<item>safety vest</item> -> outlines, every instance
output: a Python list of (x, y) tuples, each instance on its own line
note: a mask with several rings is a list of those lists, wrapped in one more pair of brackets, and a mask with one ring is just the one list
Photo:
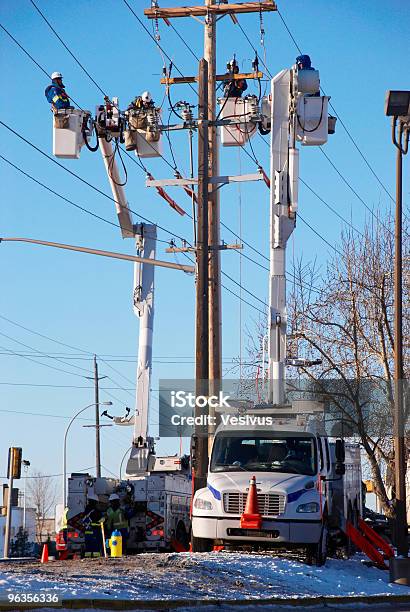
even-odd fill
[(119, 530), (128, 528), (128, 522), (124, 515), (124, 514), (121, 508), (115, 510), (109, 507), (107, 511), (107, 524), (108, 528), (112, 530), (117, 529)]
[(47, 87), (45, 91), (45, 95), (48, 101), (58, 110), (70, 107), (70, 101), (68, 96), (64, 89), (58, 86), (53, 83)]
[(63, 514), (61, 524), (61, 529), (67, 529), (67, 524), (68, 526), (67, 519), (68, 511), (68, 507), (66, 507)]

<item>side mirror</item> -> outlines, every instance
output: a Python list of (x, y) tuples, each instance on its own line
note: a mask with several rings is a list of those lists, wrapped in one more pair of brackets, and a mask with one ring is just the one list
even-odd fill
[(336, 462), (335, 467), (335, 474), (340, 476), (344, 475), (346, 470), (345, 468), (345, 464), (342, 462)]
[(336, 462), (339, 463), (344, 463), (345, 459), (345, 445), (343, 440), (339, 439), (337, 439), (335, 445), (335, 450)]

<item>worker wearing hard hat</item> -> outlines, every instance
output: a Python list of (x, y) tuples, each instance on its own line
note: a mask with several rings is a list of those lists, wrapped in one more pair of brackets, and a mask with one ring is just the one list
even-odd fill
[(155, 103), (149, 91), (145, 91), (140, 95), (135, 97), (133, 101), (129, 105), (126, 112), (126, 116), (128, 125), (128, 129), (124, 131), (126, 150), (129, 151), (137, 149), (137, 135), (136, 130), (148, 130), (148, 113), (150, 110), (155, 108)]
[(235, 74), (239, 74), (239, 67), (235, 58), (235, 57), (227, 63), (227, 69), (229, 73), (229, 77), (224, 82), (224, 97), (234, 97), (238, 98), (242, 96), (242, 94), (248, 87), (247, 83), (245, 79), (237, 79), (233, 78)]
[[(300, 54), (296, 59), (296, 65), (298, 72), (309, 70), (307, 71), (313, 71), (315, 70), (312, 64), (310, 56), (306, 54)], [(313, 93), (306, 93), (305, 95), (308, 97), (316, 97), (320, 96), (320, 91), (319, 89)]]
[(48, 101), (52, 104), (52, 108), (53, 112), (64, 109), (71, 108), (70, 100), (65, 90), (65, 87), (63, 83), (63, 75), (59, 72), (53, 72), (51, 76), (52, 83), (45, 89), (45, 95)]
[(106, 518), (105, 522), (107, 537), (110, 537), (114, 530), (120, 530), (122, 537), (122, 548), (126, 553), (126, 546), (129, 533), (129, 523), (124, 510), (121, 506), (118, 494), (114, 493), (109, 496), (109, 506), (106, 512)]
[(85, 515), (82, 521), (84, 525), (85, 547), (85, 557), (100, 557), (103, 549), (102, 534), (101, 523), (103, 520), (103, 514), (98, 507), (99, 497), (92, 491), (87, 494), (87, 504), (85, 510)]
[(129, 104), (128, 110), (147, 110), (154, 107), (155, 103), (152, 98), (150, 91), (145, 91), (140, 95), (135, 97), (133, 101)]

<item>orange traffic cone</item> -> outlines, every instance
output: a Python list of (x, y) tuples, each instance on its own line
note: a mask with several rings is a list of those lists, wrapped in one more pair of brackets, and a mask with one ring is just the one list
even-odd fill
[(240, 521), (240, 525), (242, 529), (253, 529), (257, 530), (261, 529), (262, 521), (262, 517), (259, 511), (257, 495), (256, 481), (256, 477), (254, 475), (250, 480), (249, 486), (249, 490), (246, 503), (245, 509), (241, 517)]
[(44, 544), (41, 559), (41, 563), (47, 563), (49, 560), (48, 549), (48, 545), (46, 544)]

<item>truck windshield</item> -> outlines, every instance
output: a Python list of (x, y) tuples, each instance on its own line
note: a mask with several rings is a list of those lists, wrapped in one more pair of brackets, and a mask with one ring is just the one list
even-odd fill
[(247, 436), (220, 434), (216, 436), (213, 448), (211, 462), (211, 472), (238, 471), (280, 472), (293, 474), (314, 475), (317, 471), (315, 437), (285, 436), (274, 435), (270, 437), (265, 434), (260, 437), (252, 435)]

